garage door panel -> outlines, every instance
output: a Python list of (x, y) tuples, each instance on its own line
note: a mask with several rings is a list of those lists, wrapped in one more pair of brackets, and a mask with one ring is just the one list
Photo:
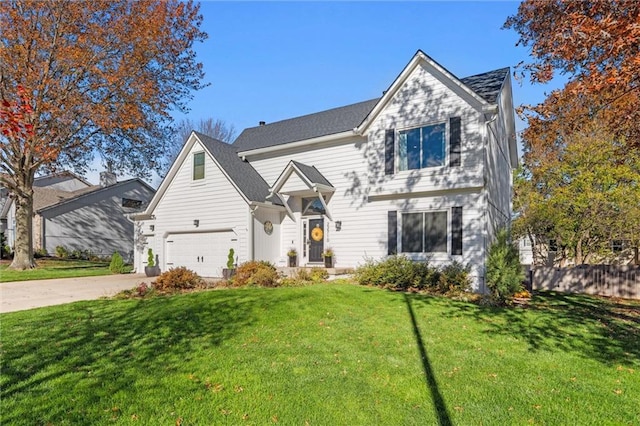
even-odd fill
[(230, 248), (236, 249), (237, 243), (237, 236), (232, 232), (211, 232), (209, 233), (196, 233), (174, 234), (168, 236), (166, 240), (167, 252), (167, 267), (172, 268), (184, 266), (204, 277), (222, 277), (222, 268), (226, 267), (227, 256)]

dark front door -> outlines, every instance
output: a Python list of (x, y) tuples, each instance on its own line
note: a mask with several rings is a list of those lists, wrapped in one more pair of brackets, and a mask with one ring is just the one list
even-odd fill
[(308, 239), (309, 243), (309, 262), (322, 262), (323, 260), (322, 254), (324, 250), (324, 219), (309, 219), (308, 223), (309, 223)]

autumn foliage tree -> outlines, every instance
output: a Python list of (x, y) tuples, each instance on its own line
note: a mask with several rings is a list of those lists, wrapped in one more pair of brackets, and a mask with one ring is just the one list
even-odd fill
[(540, 241), (556, 239), (564, 254), (580, 263), (588, 261), (591, 255), (604, 252), (612, 239), (626, 239), (634, 241), (637, 247), (640, 216), (638, 190), (640, 179), (638, 156), (640, 149), (640, 2), (629, 0), (562, 1), (558, 0), (525, 0), (520, 5), (517, 14), (508, 18), (504, 26), (517, 31), (520, 37), (518, 44), (530, 47), (531, 62), (520, 65), (521, 78), (528, 75), (533, 83), (548, 83), (557, 72), (569, 77), (564, 88), (553, 91), (540, 105), (522, 105), (519, 111), (528, 124), (522, 135), (524, 150), (522, 171), (516, 180), (514, 206), (518, 216), (514, 229), (522, 235), (534, 236)]
[(202, 20), (198, 6), (191, 2), (144, 0), (136, 1), (116, 0), (101, 2), (82, 2), (62, 0), (37, 1), (13, 0), (0, 2), (0, 101), (2, 106), (0, 120), (0, 184), (9, 189), (16, 205), (16, 236), (13, 268), (21, 269), (34, 267), (31, 222), (33, 212), (33, 181), (37, 172), (52, 170), (64, 166), (83, 171), (96, 153), (116, 171), (128, 170), (142, 176), (159, 167), (169, 137), (172, 109), (184, 110), (193, 90), (202, 88), (203, 67), (196, 60), (193, 44), (206, 38), (200, 27)]
[(532, 125), (525, 133), (540, 134), (544, 131), (550, 135), (557, 131), (557, 124), (562, 124), (565, 130), (579, 128), (583, 124), (597, 118), (616, 136), (624, 138), (630, 145), (640, 148), (640, 2), (633, 0), (598, 0), (586, 1), (540, 0), (525, 0), (520, 5), (517, 14), (508, 18), (504, 26), (517, 31), (520, 37), (518, 44), (529, 47), (532, 61), (521, 65), (521, 72), (530, 76), (531, 81), (541, 83), (549, 82), (557, 71), (570, 77), (564, 89), (555, 91), (540, 105), (529, 106), (523, 110)]

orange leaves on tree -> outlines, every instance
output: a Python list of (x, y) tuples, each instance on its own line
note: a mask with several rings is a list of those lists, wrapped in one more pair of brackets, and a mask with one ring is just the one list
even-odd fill
[(520, 5), (517, 14), (508, 18), (504, 27), (514, 29), (520, 36), (518, 44), (530, 47), (532, 62), (520, 67), (523, 75), (528, 72), (533, 82), (545, 83), (552, 79), (556, 71), (566, 74), (571, 78), (567, 87), (537, 106), (529, 109), (531, 116), (543, 119), (553, 118), (577, 126), (596, 117), (608, 125), (612, 133), (626, 137), (630, 144), (640, 147), (640, 101), (638, 93), (640, 89), (640, 2), (633, 0), (592, 1), (538, 0), (525, 0)]

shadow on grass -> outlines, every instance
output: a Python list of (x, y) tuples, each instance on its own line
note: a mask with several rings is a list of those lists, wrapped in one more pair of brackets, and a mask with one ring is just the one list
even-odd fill
[[(526, 342), (530, 351), (557, 351), (572, 352), (608, 365), (640, 365), (640, 301), (623, 301), (582, 295), (550, 292), (544, 292), (535, 295), (527, 307), (488, 307), (459, 302), (451, 302), (451, 308), (444, 315), (450, 317), (470, 317), (484, 325), (484, 333), (506, 335)], [(419, 300), (426, 304), (433, 303), (433, 298), (418, 296), (413, 300)]]
[[(164, 371), (179, 368), (181, 363), (216, 347), (255, 321), (253, 310), (262, 303), (248, 293), (221, 292), (213, 297), (200, 297), (196, 294), (179, 297), (161, 297), (144, 301), (74, 303), (65, 308), (47, 309), (41, 315), (37, 310), (19, 317), (12, 325), (11, 340), (3, 339), (1, 398), (5, 400), (14, 396), (32, 398), (40, 402), (31, 407), (26, 419), (25, 413), (5, 412), (2, 417), (3, 424), (15, 424), (23, 422), (71, 421), (68, 404), (60, 404), (59, 396), (47, 398), (41, 394), (48, 383), (56, 383), (56, 387), (70, 386), (83, 390), (83, 406), (103, 406), (110, 396), (127, 389), (149, 377), (159, 379)], [(19, 329), (22, 325), (25, 330), (43, 330), (30, 335), (20, 335)], [(78, 421), (86, 421), (87, 417), (79, 417)]]
[(404, 298), (411, 321), (414, 335), (421, 359), (427, 387), (427, 389), (430, 393), (438, 419), (438, 424), (450, 426), (452, 424), (446, 403), (440, 391), (421, 335), (409, 297), (404, 293)]

